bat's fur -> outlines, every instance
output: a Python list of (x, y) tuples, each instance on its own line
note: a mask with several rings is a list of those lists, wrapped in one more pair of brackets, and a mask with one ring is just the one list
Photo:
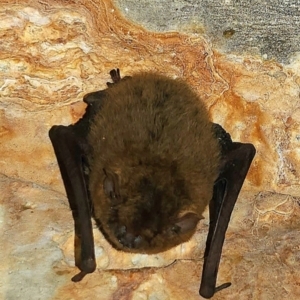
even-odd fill
[(205, 208), (211, 199), (214, 182), (217, 177), (220, 158), (220, 151), (218, 142), (212, 130), (212, 124), (209, 120), (206, 108), (197, 95), (183, 82), (155, 74), (139, 74), (115, 84), (104, 92), (103, 103), (92, 124), (88, 137), (88, 144), (92, 146), (89, 164), (91, 166), (89, 184), (89, 188), (94, 210), (94, 216), (103, 233), (113, 246), (124, 251), (154, 253), (166, 250), (189, 239), (193, 234)]

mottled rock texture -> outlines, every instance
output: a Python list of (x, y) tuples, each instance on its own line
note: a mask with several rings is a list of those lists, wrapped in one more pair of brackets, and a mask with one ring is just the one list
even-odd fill
[(208, 35), (210, 40), (220, 49), (226, 53), (245, 54), (249, 53), (262, 55), (264, 59), (276, 59), (281, 62), (287, 63), (293, 60), (299, 53), (299, 46), (300, 38), (299, 34), (300, 16), (299, 8), (300, 4), (300, 0), (274, 0), (268, 1), (228, 0), (200, 0), (196, 1), (192, 0), (142, 0), (138, 1), (134, 0), (115, 0), (116, 4), (120, 7), (125, 16), (143, 25), (148, 29), (162, 32), (171, 30), (193, 33), (204, 33)]
[[(224, 126), (234, 140), (253, 143), (258, 151), (233, 214), (225, 243), (218, 282), (233, 281), (231, 287), (215, 295), (214, 299), (298, 299), (300, 295), (299, 179), (300, 111), (299, 99), (300, 85), (299, 61), (295, 58), (291, 64), (286, 65), (244, 52), (238, 56), (238, 50), (234, 53), (221, 54), (211, 42), (215, 37), (196, 20), (192, 22), (196, 29), (188, 31), (176, 24), (176, 30), (183, 32), (150, 32), (122, 16), (111, 0), (45, 1), (0, 1), (0, 173), (0, 223), (1, 231), (0, 250), (3, 261), (1, 265), (0, 298), (8, 299), (199, 299), (198, 291), (203, 259), (203, 254), (208, 225), (208, 215), (200, 223), (196, 234), (190, 241), (167, 252), (151, 256), (121, 253), (113, 249), (95, 228), (98, 270), (78, 284), (69, 281), (76, 271), (73, 256), (73, 223), (54, 154), (48, 138), (48, 129), (55, 124), (69, 124), (79, 119), (86, 108), (81, 99), (85, 93), (104, 88), (109, 78), (108, 71), (118, 66), (125, 76), (140, 71), (156, 71), (162, 74), (185, 79), (205, 102), (214, 121)], [(292, 3), (279, 6), (291, 10), (291, 17), (298, 21)], [(164, 13), (153, 3), (157, 19)], [(204, 14), (202, 23), (208, 22), (209, 15)], [(207, 10), (212, 6), (202, 1)], [(198, 5), (189, 4), (197, 9)]]

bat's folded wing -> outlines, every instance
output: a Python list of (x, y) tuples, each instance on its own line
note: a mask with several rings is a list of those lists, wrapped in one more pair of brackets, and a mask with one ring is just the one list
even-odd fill
[(91, 205), (89, 199), (83, 168), (84, 152), (83, 146), (75, 132), (74, 127), (70, 126), (54, 126), (50, 129), (49, 134), (59, 166), (62, 177), (73, 216), (75, 225), (75, 264), (81, 271), (81, 273), (73, 277), (72, 281), (78, 281), (82, 279), (85, 274), (94, 272), (96, 266), (94, 250), (94, 244), (91, 219)]
[(244, 181), (252, 161), (255, 154), (255, 149), (252, 144), (232, 143), (228, 152), (224, 155), (219, 176), (215, 183), (214, 188), (213, 197), (209, 205), (210, 221), (209, 231), (207, 239), (204, 260), (200, 290), (200, 295), (206, 298), (211, 298), (215, 292), (224, 288), (228, 287), (231, 283), (226, 283), (216, 288), (216, 282), (219, 264), (226, 232), (230, 219), (231, 214)]

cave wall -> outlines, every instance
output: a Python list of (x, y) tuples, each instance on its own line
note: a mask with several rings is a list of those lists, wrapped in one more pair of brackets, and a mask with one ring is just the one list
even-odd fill
[(140, 71), (154, 71), (174, 78), (179, 77), (188, 82), (206, 104), (213, 121), (221, 124), (231, 135), (234, 140), (253, 143), (258, 150), (234, 212), (226, 240), (219, 275), (219, 282), (232, 281), (232, 287), (217, 294), (214, 299), (282, 299), (286, 297), (297, 299), (300, 293), (298, 276), (299, 250), (298, 224), (299, 204), (299, 104), (300, 80), (298, 49), (298, 25), (297, 2), (273, 1), (263, 4), (252, 5), (245, 1), (215, 1), (213, 6), (209, 1), (122, 1), (101, 0), (87, 1), (8, 1), (0, 0), (0, 156), (1, 190), (0, 223), (3, 231), (0, 248), (6, 262), (0, 268), (3, 281), (0, 290), (3, 299), (80, 299), (98, 295), (96, 299), (180, 299), (184, 298), (199, 299), (198, 293), (208, 221), (207, 212), (192, 240), (165, 253), (153, 256), (124, 254), (113, 249), (95, 229), (98, 270), (76, 285), (69, 280), (76, 272), (73, 259), (73, 225), (55, 157), (48, 136), (48, 129), (55, 124), (69, 124), (78, 120), (84, 112), (83, 94), (105, 88), (111, 69), (118, 67), (123, 75), (130, 75)]

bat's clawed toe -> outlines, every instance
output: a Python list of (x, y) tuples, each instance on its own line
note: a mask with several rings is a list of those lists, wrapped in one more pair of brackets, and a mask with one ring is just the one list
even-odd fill
[(115, 84), (116, 83), (119, 82), (121, 80), (120, 71), (118, 68), (116, 69), (114, 69), (110, 71), (110, 74), (111, 78)]

